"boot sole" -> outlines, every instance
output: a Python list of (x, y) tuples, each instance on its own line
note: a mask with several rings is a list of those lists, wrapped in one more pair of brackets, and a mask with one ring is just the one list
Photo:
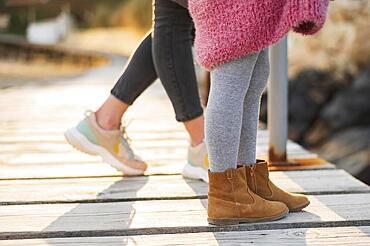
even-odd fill
[(290, 212), (299, 212), (310, 204), (310, 201), (307, 201), (309, 202), (297, 208), (291, 209), (290, 208)]
[(248, 218), (228, 219), (214, 219), (208, 218), (208, 223), (212, 225), (220, 226), (237, 225), (247, 223), (266, 222), (274, 221), (277, 220), (281, 219), (286, 216), (289, 212), (289, 210), (288, 210), (283, 213), (278, 215), (266, 218)]
[(102, 157), (103, 161), (107, 163), (118, 171), (122, 172), (127, 175), (134, 176), (141, 175), (145, 172), (142, 170), (133, 168), (124, 163), (123, 163), (118, 160), (105, 149), (103, 147), (96, 145), (92, 143), (82, 134), (75, 128), (72, 128), (67, 131), (64, 134), (66, 141), (76, 149), (84, 153), (91, 155), (98, 155)]

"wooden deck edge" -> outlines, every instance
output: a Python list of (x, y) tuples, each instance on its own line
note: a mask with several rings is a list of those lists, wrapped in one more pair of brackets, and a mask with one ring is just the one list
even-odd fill
[[(192, 196), (180, 196), (158, 197), (149, 197), (127, 198), (118, 198), (86, 199), (66, 200), (44, 201), (43, 200), (37, 201), (23, 201), (19, 202), (15, 201), (6, 201), (0, 202), (0, 206), (23, 205), (31, 205), (54, 204), (74, 204), (97, 203), (105, 203), (124, 202), (147, 201), (175, 200), (181, 200), (204, 199), (208, 199), (207, 195), (196, 195)], [(296, 194), (300, 194), (312, 196), (325, 195), (336, 195), (359, 194), (366, 194), (370, 193), (370, 190), (357, 190), (355, 191), (330, 191), (308, 192), (295, 192)]]
[(206, 226), (184, 227), (173, 227), (151, 228), (130, 229), (120, 230), (96, 230), (74, 231), (37, 232), (0, 232), (0, 240), (12, 240), (29, 239), (52, 238), (86, 237), (97, 237), (120, 236), (154, 235), (163, 234), (176, 234), (191, 233), (214, 232), (248, 231), (265, 230), (276, 230), (298, 228), (316, 228), (339, 227), (349, 227), (370, 226), (370, 220), (351, 220), (347, 221), (338, 221), (316, 222), (305, 222), (283, 223), (266, 223), (244, 224), (236, 226)]
[[(18, 177), (4, 178), (0, 178), (0, 181), (22, 180), (42, 180), (63, 179), (74, 179), (95, 178), (106, 178), (127, 177), (133, 177), (122, 174), (120, 174), (116, 173), (118, 174), (107, 175), (85, 176), (59, 176), (37, 177)], [(289, 172), (298, 171), (309, 171), (330, 170), (342, 170), (344, 169), (339, 169), (334, 166), (336, 165), (326, 162), (327, 165), (319, 166), (315, 169), (307, 168), (296, 169), (292, 168), (283, 169), (275, 168), (270, 166), (268, 171), (274, 171), (272, 172), (279, 171)], [(157, 173), (146, 173), (143, 175), (144, 177), (155, 176), (166, 176), (181, 175), (181, 173), (179, 172), (168, 173), (164, 172), (159, 172)]]

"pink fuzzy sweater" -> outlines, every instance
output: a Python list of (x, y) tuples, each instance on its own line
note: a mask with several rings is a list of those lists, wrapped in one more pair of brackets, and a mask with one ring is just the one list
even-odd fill
[(292, 29), (296, 32), (304, 34), (313, 34), (320, 30), (325, 22), (329, 0), (189, 0), (189, 9), (194, 21), (196, 29), (195, 48), (197, 61), (208, 70), (226, 62), (237, 59), (246, 55), (263, 49), (276, 42)]

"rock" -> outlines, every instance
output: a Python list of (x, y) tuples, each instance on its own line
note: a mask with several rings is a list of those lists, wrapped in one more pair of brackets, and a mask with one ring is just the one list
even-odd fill
[(261, 101), (260, 109), (260, 113), (259, 120), (265, 124), (267, 123), (267, 106), (268, 108), (267, 103), (267, 88), (266, 91), (263, 93)]
[(370, 69), (367, 69), (361, 73), (351, 86), (342, 90), (336, 94), (332, 101), (325, 106), (321, 112), (318, 120), (307, 135), (305, 142), (311, 145), (316, 144), (335, 132), (353, 126), (370, 125)]
[(323, 142), (326, 139), (332, 134), (333, 134), (333, 130), (330, 127), (325, 121), (321, 120), (317, 120), (314, 124), (312, 128), (306, 133), (303, 141), (305, 146), (309, 146), (311, 147), (316, 146)]
[(329, 70), (340, 74), (344, 72), (354, 74), (358, 73), (364, 65), (368, 63), (370, 59), (370, 44), (369, 40), (370, 30), (370, 1), (366, 0), (358, 0), (354, 1), (337, 1), (331, 2), (326, 24), (320, 32), (313, 36), (303, 38), (301, 34), (289, 33), (289, 69), (291, 76), (307, 68), (313, 68), (321, 70)]
[[(306, 132), (311, 126), (318, 116), (321, 109), (331, 98), (334, 93), (338, 90), (339, 86), (338, 84), (329, 72), (320, 71), (312, 69), (309, 69), (301, 72), (289, 82), (289, 103), (288, 101), (289, 109), (289, 137), (291, 140), (300, 142), (304, 136)], [(267, 96), (265, 93), (262, 98), (260, 120), (267, 123)]]
[(295, 141), (302, 142), (302, 139), (307, 131), (318, 116), (322, 107), (330, 100), (333, 94), (337, 91), (338, 87), (334, 79), (330, 73), (321, 71), (313, 70), (309, 69), (302, 72), (290, 82), (289, 95), (289, 138)]
[(369, 169), (370, 165), (370, 126), (366, 126), (362, 127), (356, 127), (344, 130), (337, 133), (331, 137), (323, 144), (319, 147), (317, 152), (321, 158), (322, 158), (336, 164), (337, 167), (345, 170), (357, 177), (362, 177), (362, 180), (368, 183), (370, 182), (370, 177), (365, 177), (364, 172)]

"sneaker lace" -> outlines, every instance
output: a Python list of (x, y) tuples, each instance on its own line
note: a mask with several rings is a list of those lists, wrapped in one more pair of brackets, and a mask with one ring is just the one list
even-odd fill
[(120, 129), (120, 136), (125, 140), (126, 140), (127, 143), (131, 144), (132, 140), (128, 135), (126, 129), (128, 127), (121, 126)]
[(96, 113), (94, 111), (90, 110), (86, 110), (84, 113), (84, 114), (86, 117), (92, 115), (90, 114)]
[(128, 135), (126, 130), (130, 124), (132, 122), (130, 121), (126, 124), (125, 122), (120, 128), (120, 135), (121, 143), (125, 148), (127, 152), (129, 160), (130, 159), (134, 159), (135, 156), (133, 151), (131, 147), (131, 143), (132, 141), (130, 137)]

